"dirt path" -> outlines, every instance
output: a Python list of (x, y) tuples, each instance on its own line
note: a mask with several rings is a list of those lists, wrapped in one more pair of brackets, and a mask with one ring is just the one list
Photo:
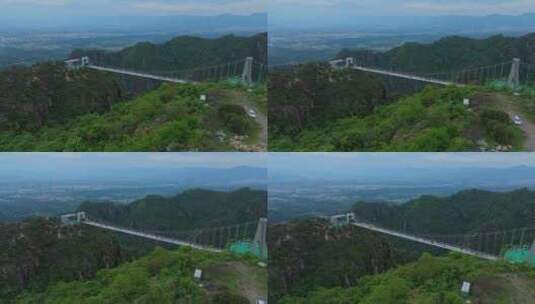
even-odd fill
[(248, 100), (246, 95), (242, 93), (231, 91), (231, 97), (233, 102), (237, 104), (242, 106), (247, 112), (252, 109), (256, 112), (256, 116), (255, 121), (261, 128), (258, 139), (258, 144), (262, 146), (264, 150), (267, 149), (268, 133), (268, 121), (267, 116), (258, 109), (252, 102)]
[(260, 269), (256, 267), (239, 262), (229, 262), (207, 269), (207, 278), (216, 283), (225, 285), (232, 290), (237, 293), (248, 299), (251, 304), (256, 304), (258, 299), (267, 299), (267, 273), (264, 269)]
[(529, 120), (528, 116), (523, 114), (521, 107), (515, 103), (514, 98), (503, 94), (493, 94), (488, 97), (495, 101), (497, 106), (509, 115), (512, 119), (515, 115), (519, 115), (523, 121), (523, 125), (519, 127), (523, 130), (525, 138), (524, 146), (524, 150), (531, 152), (535, 151), (535, 124)]
[(535, 303), (535, 291), (533, 283), (533, 279), (531, 279), (524, 274), (509, 273), (481, 278), (474, 283), (474, 295), (477, 300), (473, 303), (497, 304), (501, 303), (522, 304), (530, 304)]

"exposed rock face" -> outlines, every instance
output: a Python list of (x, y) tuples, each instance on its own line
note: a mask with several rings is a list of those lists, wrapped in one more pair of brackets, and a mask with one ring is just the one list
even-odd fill
[(85, 226), (62, 226), (57, 222), (44, 219), (33, 219), (22, 223), (0, 225), (0, 278), (0, 298), (8, 298), (27, 287), (42, 287), (53, 281), (66, 281), (93, 277), (98, 269), (116, 267), (125, 258), (119, 246), (109, 235)]
[(393, 252), (388, 243), (373, 233), (352, 226), (342, 227), (331, 227), (326, 221), (318, 220), (311, 220), (274, 226), (270, 227), (268, 241), (270, 248), (270, 294), (271, 300), (275, 300), (284, 294), (298, 294), (299, 290), (314, 287), (353, 286), (362, 276), (384, 272), (395, 265)]
[(122, 96), (122, 91), (119, 84), (113, 76), (99, 72), (86, 69), (69, 71), (65, 68), (63, 63), (44, 63), (28, 67), (16, 67), (0, 72), (0, 130), (33, 130), (41, 127), (47, 122), (63, 122), (82, 114), (108, 111), (113, 104), (121, 100)]

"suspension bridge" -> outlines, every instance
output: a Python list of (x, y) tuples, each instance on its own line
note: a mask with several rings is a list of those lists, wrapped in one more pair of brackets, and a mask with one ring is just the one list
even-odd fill
[(85, 68), (127, 76), (166, 82), (183, 84), (186, 83), (195, 83), (211, 81), (217, 81), (234, 78), (240, 79), (243, 84), (251, 85), (257, 82), (261, 82), (266, 78), (267, 70), (267, 65), (259, 61), (252, 57), (248, 57), (244, 59), (211, 66), (203, 67), (194, 69), (174, 70), (162, 70), (158, 71), (154, 70), (146, 71), (137, 70), (130, 67), (107, 66), (103, 64), (93, 63), (89, 57), (83, 57), (81, 58), (76, 58), (65, 61), (65, 65), (70, 69), (78, 69)]
[[(63, 225), (70, 225), (81, 224), (106, 230), (120, 233), (162, 243), (179, 246), (185, 246), (200, 250), (217, 253), (221, 253), (228, 249), (241, 253), (251, 253), (263, 258), (267, 257), (267, 218), (261, 218), (255, 222), (250, 222), (221, 227), (216, 227), (208, 229), (200, 229), (189, 231), (179, 231), (136, 229), (129, 227), (122, 227), (116, 224), (107, 222), (100, 220), (90, 219), (85, 212), (78, 212), (60, 216)], [(232, 250), (234, 246), (237, 250)]]
[(402, 71), (396, 71), (392, 69), (388, 69), (366, 65), (364, 62), (361, 62), (354, 58), (348, 56), (348, 58), (329, 61), (330, 66), (335, 69), (350, 69), (392, 77), (440, 85), (448, 86), (483, 85), (490, 82), (496, 81), (500, 81), (507, 84), (511, 88), (517, 88), (522, 85), (531, 84), (535, 83), (535, 66), (526, 63), (522, 63), (519, 58), (515, 58), (510, 61), (494, 64), (464, 69), (460, 70), (426, 74)]
[(437, 234), (423, 234), (408, 232), (390, 228), (383, 227), (360, 220), (353, 213), (337, 215), (326, 217), (332, 225), (351, 225), (380, 233), (415, 242), (447, 250), (477, 257), (488, 260), (494, 261), (501, 260), (506, 254), (512, 250), (522, 250), (527, 252), (533, 262), (535, 262), (535, 227), (528, 227), (508, 230), (479, 232), (464, 234), (441, 235)]

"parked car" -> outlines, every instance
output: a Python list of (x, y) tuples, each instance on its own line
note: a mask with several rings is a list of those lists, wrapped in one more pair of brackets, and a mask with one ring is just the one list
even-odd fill
[(519, 126), (523, 124), (522, 120), (519, 115), (515, 115), (513, 118), (513, 122), (514, 124)]
[(252, 109), (251, 108), (248, 112), (248, 115), (253, 118), (256, 118), (257, 116), (256, 112)]

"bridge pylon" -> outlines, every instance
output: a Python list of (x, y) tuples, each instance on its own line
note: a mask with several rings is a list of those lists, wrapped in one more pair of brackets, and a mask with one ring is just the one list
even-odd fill
[(268, 219), (266, 218), (260, 218), (258, 222), (257, 229), (255, 235), (254, 242), (258, 247), (260, 251), (261, 256), (266, 257), (267, 257), (267, 229)]
[(513, 88), (513, 89), (518, 87), (519, 85), (520, 79), (519, 81), (520, 75), (520, 59), (518, 58), (514, 58), (512, 62), (512, 65), (509, 77), (507, 82), (509, 87)]
[(242, 80), (244, 84), (251, 85), (253, 82), (252, 75), (253, 71), (253, 67), (254, 59), (253, 57), (247, 57), (245, 61), (244, 68), (242, 74)]

